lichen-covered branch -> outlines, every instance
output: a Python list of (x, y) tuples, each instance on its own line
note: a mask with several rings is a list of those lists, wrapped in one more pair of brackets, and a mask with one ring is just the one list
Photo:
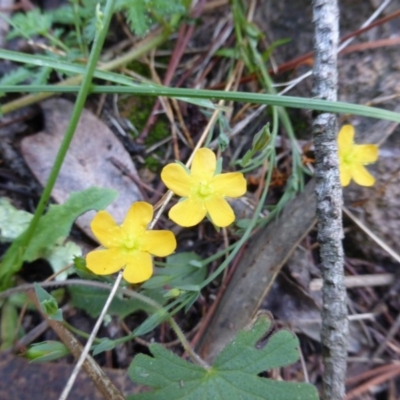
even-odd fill
[[(324, 398), (331, 400), (342, 400), (345, 395), (345, 388), (344, 384), (346, 372), (348, 323), (347, 318), (346, 291), (344, 285), (342, 235), (342, 192), (339, 176), (336, 135), (337, 131), (337, 123), (335, 114), (321, 113), (314, 119), (313, 128), (316, 158), (316, 166), (315, 170), (316, 182), (318, 229), (318, 236), (322, 266), (323, 286), (323, 302), (321, 338), (323, 350), (324, 370), (323, 376), (324, 390)], [(313, 0), (313, 15), (315, 27), (314, 46), (315, 51), (314, 78), (314, 94), (317, 98), (335, 101), (337, 97), (337, 54), (339, 14), (337, 0)]]

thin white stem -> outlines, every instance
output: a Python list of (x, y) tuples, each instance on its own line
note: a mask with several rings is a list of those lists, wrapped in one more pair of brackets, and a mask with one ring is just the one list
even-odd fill
[(59, 398), (59, 400), (66, 400), (69, 394), (81, 368), (89, 352), (99, 330), (105, 316), (117, 291), (119, 286), (122, 279), (122, 269), (118, 274), (108, 298), (92, 332), (82, 352), (74, 369), (71, 374), (69, 379), (64, 389)]
[(168, 190), (167, 195), (163, 201), (158, 211), (149, 225), (149, 230), (152, 230), (159, 219), (164, 210), (171, 199), (173, 195), (173, 192)]

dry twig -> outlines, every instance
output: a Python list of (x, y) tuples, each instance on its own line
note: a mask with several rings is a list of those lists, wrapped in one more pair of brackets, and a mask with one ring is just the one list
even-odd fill
[[(343, 400), (345, 393), (345, 385), (348, 327), (345, 284), (344, 286), (342, 239), (343, 235), (341, 206), (342, 208), (342, 192), (339, 177), (336, 136), (337, 130), (337, 122), (335, 114), (321, 113), (314, 119), (313, 128), (316, 158), (316, 166), (315, 170), (316, 182), (318, 229), (318, 237), (320, 248), (322, 275), (324, 283), (322, 292), (323, 302), (321, 339), (323, 351), (324, 369), (323, 377), (324, 389), (324, 398), (331, 400)], [(319, 0), (313, 0), (313, 14), (315, 26), (314, 45), (315, 50), (314, 79), (314, 92), (317, 97), (333, 101), (337, 100), (337, 49), (339, 36), (338, 27), (339, 15), (337, 1)]]

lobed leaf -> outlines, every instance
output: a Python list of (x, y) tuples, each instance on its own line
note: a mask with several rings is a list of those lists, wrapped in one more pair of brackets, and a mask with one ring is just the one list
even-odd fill
[(239, 332), (235, 339), (222, 351), (211, 368), (207, 369), (183, 360), (160, 345), (154, 344), (149, 347), (153, 357), (141, 354), (136, 357), (129, 368), (128, 375), (137, 383), (152, 387), (154, 391), (128, 397), (133, 400), (194, 400), (201, 399), (224, 400), (318, 400), (317, 390), (312, 385), (303, 383), (279, 382), (257, 376), (262, 371), (287, 365), (298, 359), (298, 340), (291, 332), (280, 330), (269, 337), (265, 346), (256, 345), (270, 329), (272, 323), (270, 317), (266, 314), (261, 314), (253, 325)]

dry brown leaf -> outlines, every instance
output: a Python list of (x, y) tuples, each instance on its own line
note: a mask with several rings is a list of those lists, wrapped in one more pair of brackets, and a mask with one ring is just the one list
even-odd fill
[[(51, 196), (59, 203), (64, 203), (72, 192), (81, 191), (93, 186), (118, 190), (119, 196), (107, 209), (117, 221), (121, 222), (132, 203), (142, 199), (141, 193), (135, 184), (109, 161), (110, 156), (120, 161), (132, 174), (137, 174), (135, 167), (128, 153), (120, 142), (105, 124), (89, 111), (83, 110), (80, 120), (55, 186)], [(74, 104), (62, 98), (44, 101), (41, 105), (43, 109), (45, 122), (45, 130), (34, 135), (24, 138), (21, 143), (21, 152), (27, 164), (40, 183), (44, 186), (47, 180), (67, 127)], [(93, 238), (89, 225), (95, 213), (94, 211), (90, 211), (77, 219), (76, 223), (86, 234)]]

